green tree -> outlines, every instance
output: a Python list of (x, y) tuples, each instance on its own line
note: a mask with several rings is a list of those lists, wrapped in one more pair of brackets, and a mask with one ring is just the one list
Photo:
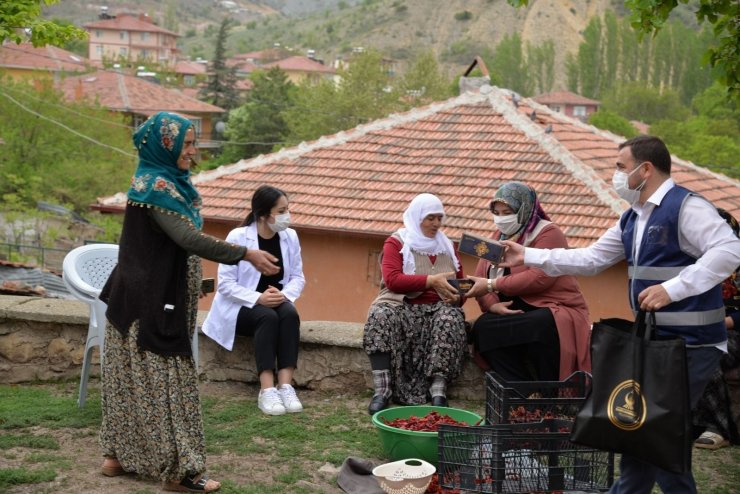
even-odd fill
[(250, 76), (254, 84), (245, 103), (229, 113), (226, 137), (235, 144), (227, 144), (222, 155), (222, 162), (231, 162), (269, 152), (280, 145), (287, 135), (288, 127), (284, 115), (293, 104), (293, 93), (295, 87), (280, 68), (275, 67), (267, 71), (256, 71)]
[(526, 96), (532, 95), (534, 88), (533, 80), (529, 75), (527, 63), (522, 46), (522, 40), (518, 33), (510, 35), (505, 35), (501, 42), (495, 48), (490, 68), (493, 73), (498, 77), (504, 87), (515, 91)]
[(48, 87), (36, 92), (27, 85), (4, 80), (0, 86), (0, 134), (5, 142), (0, 155), (0, 203), (5, 208), (22, 208), (35, 207), (36, 201), (41, 200), (70, 205), (79, 211), (84, 211), (97, 197), (109, 195), (126, 189), (136, 164), (135, 156), (131, 143), (131, 131), (120, 116), (112, 115), (109, 111), (86, 104), (68, 103), (61, 94)]
[(450, 80), (441, 70), (436, 58), (431, 50), (427, 50), (420, 53), (414, 60), (412, 65), (403, 76), (400, 82), (400, 90), (407, 95), (413, 95), (416, 101), (426, 102), (443, 100), (454, 95), (450, 88)]
[(175, 0), (167, 0), (165, 8), (163, 25), (165, 29), (167, 29), (173, 32), (177, 33), (179, 28), (179, 13), (176, 2)]
[(691, 116), (688, 108), (682, 105), (678, 93), (669, 89), (662, 91), (640, 82), (633, 83), (622, 83), (617, 85), (611, 90), (606, 93), (602, 99), (602, 107), (607, 110), (612, 111), (630, 120), (636, 120), (651, 124), (659, 120), (666, 119), (682, 120)]
[(236, 88), (237, 76), (235, 67), (228, 67), (226, 64), (226, 46), (228, 39), (228, 33), (231, 26), (231, 21), (229, 17), (222, 19), (216, 40), (213, 61), (211, 65), (208, 83), (200, 92), (201, 98), (212, 104), (228, 110), (239, 106), (239, 96)]
[(527, 42), (527, 65), (530, 76), (532, 89), (539, 94), (550, 92), (553, 88), (555, 76), (555, 48), (552, 40), (548, 40), (540, 45), (533, 45)]
[[(700, 23), (705, 21), (712, 25), (714, 36), (716, 43), (707, 48), (706, 55), (713, 67), (717, 69), (720, 82), (727, 87), (731, 97), (740, 98), (740, 41), (740, 3), (736, 0), (699, 0), (692, 3), (696, 6), (695, 16)], [(626, 0), (625, 5), (630, 9), (632, 25), (640, 32), (646, 34), (654, 34), (660, 31), (665, 26), (670, 14), (678, 5), (678, 0)], [(689, 0), (679, 0), (685, 4)], [(518, 0), (524, 4), (527, 0)]]
[(77, 39), (87, 39), (87, 32), (70, 24), (62, 24), (49, 20), (39, 19), (42, 5), (51, 5), (56, 3), (60, 0), (4, 0), (0, 5), (0, 46), (6, 39), (18, 43), (29, 40), (36, 47), (51, 44), (61, 46), (65, 43)]
[(593, 113), (589, 116), (588, 123), (602, 129), (607, 130), (615, 134), (628, 138), (638, 135), (637, 129), (625, 118), (611, 111), (600, 108), (598, 111)]
[(579, 47), (577, 56), (577, 60), (580, 71), (579, 79), (580, 85), (580, 94), (592, 98), (599, 98), (602, 89), (603, 71), (602, 36), (602, 28), (600, 19), (597, 17), (592, 17), (584, 31), (584, 41)]

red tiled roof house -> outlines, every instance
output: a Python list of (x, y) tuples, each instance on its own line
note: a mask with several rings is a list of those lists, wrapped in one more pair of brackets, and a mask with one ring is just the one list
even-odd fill
[[(387, 236), (402, 225), (402, 212), (415, 195), (425, 191), (439, 195), (446, 207), (445, 233), (456, 241), (465, 230), (488, 236), (494, 227), (488, 206), (495, 190), (506, 181), (521, 180), (534, 186), (547, 213), (562, 227), (572, 247), (587, 246), (613, 225), (627, 204), (616, 196), (610, 185), (620, 137), (598, 130), (524, 98), (516, 107), (507, 91), (486, 86), (478, 93), (468, 93), (444, 102), (383, 119), (309, 143), (198, 174), (194, 180), (204, 199), (205, 231), (222, 238), (243, 220), (248, 211), (252, 192), (261, 184), (274, 184), (289, 193), (293, 223), (301, 240), (307, 285), (297, 304), (303, 320), (365, 321), (368, 306), (377, 294), (380, 275), (377, 257)], [(620, 264), (598, 275), (579, 279), (594, 319), (610, 316), (629, 317), (626, 289), (626, 267)], [(673, 178), (740, 216), (740, 183), (675, 158)], [(125, 194), (99, 200), (96, 209), (120, 212), (125, 202)], [(472, 274), (477, 260), (463, 255), (464, 272)], [(470, 319), (480, 313), (473, 300), (464, 306)], [(216, 275), (216, 264), (204, 262), (205, 275)]]
[(557, 92), (553, 92), (540, 95), (533, 98), (536, 102), (546, 106), (557, 112), (586, 121), (591, 114), (597, 111), (600, 105), (599, 101), (593, 100), (569, 91), (561, 91)]

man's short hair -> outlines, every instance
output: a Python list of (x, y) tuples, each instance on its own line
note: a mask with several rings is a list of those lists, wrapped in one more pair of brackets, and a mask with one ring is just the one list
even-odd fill
[(639, 163), (647, 161), (651, 162), (657, 169), (670, 176), (671, 168), (671, 156), (664, 142), (659, 137), (645, 135), (641, 135), (622, 142), (617, 149), (621, 150), (626, 147), (630, 147), (631, 153), (635, 160)]

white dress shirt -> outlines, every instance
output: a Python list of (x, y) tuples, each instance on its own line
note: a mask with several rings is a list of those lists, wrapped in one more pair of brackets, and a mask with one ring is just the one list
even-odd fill
[[(740, 241), (726, 222), (718, 215), (715, 207), (702, 197), (688, 196), (679, 216), (679, 247), (685, 252), (697, 258), (696, 263), (686, 267), (675, 277), (661, 283), (673, 302), (703, 293), (725, 280), (740, 264)], [(524, 263), (541, 269), (552, 276), (568, 274), (575, 275), (594, 275), (625, 259), (621, 226), (618, 222), (608, 230), (590, 247), (575, 249), (543, 249), (525, 248)], [(672, 178), (667, 178), (644, 204), (633, 203), (632, 208), (638, 216), (636, 227), (635, 249), (639, 248), (645, 226), (655, 206), (660, 205), (667, 192), (676, 185)], [(635, 260), (640, 252), (635, 251)]]
[[(203, 332), (227, 350), (231, 350), (234, 342), (237, 316), (241, 307), (253, 308), (262, 294), (256, 290), (261, 274), (250, 262), (242, 261), (235, 265), (220, 264), (218, 270), (218, 283), (217, 292), (208, 315), (202, 327)], [(287, 300), (294, 303), (299, 297), (305, 285), (305, 280), (302, 268), (301, 248), (296, 231), (289, 228), (279, 233), (284, 275), (281, 283), (283, 287), (281, 291)], [(233, 229), (227, 237), (225, 241), (245, 246), (252, 251), (260, 248), (256, 223), (250, 225)]]

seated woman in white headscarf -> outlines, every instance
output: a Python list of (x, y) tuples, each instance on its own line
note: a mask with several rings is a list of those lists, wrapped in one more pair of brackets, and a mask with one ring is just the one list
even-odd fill
[(441, 229), (445, 214), (442, 202), (433, 194), (420, 194), (413, 199), (403, 216), (404, 226), (391, 235), (384, 243), (381, 265), (382, 277), (380, 292), (370, 308), (364, 332), (363, 346), (369, 357), (373, 373), (374, 395), (368, 408), (370, 415), (387, 407), (392, 396), (396, 403), (414, 405), (430, 402), (438, 406), (447, 406), (446, 386), (459, 375), (467, 348), (464, 313), (460, 307), (461, 298), (446, 279), (463, 278), (462, 267), (451, 242)]

